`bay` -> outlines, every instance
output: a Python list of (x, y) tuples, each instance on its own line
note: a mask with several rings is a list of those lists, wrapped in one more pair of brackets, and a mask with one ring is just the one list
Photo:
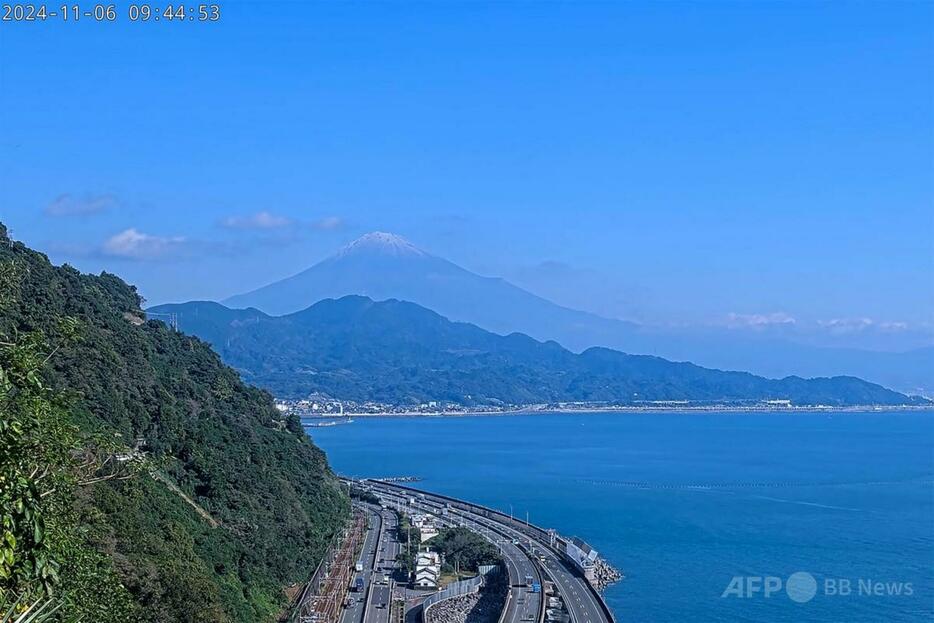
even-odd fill
[[(934, 621), (934, 418), (930, 412), (806, 413), (574, 413), (469, 417), (365, 417), (348, 425), (310, 429), (314, 441), (326, 451), (336, 472), (360, 477), (417, 476), (424, 479), (415, 486), (488, 505), (587, 541), (627, 577), (605, 593), (619, 621)], [(799, 604), (785, 591), (787, 578), (798, 571), (814, 577), (814, 596)]]

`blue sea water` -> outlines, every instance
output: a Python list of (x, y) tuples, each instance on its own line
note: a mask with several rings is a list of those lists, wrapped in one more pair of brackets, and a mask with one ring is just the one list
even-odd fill
[[(934, 620), (934, 414), (927, 412), (890, 413), (715, 413), (563, 414), (428, 418), (359, 418), (351, 425), (311, 429), (313, 439), (326, 451), (336, 472), (358, 476), (416, 475), (425, 479), (417, 486), (492, 506), (585, 540), (625, 574), (625, 580), (607, 589), (606, 596), (619, 621), (912, 622)], [(784, 589), (788, 576), (804, 571), (817, 581), (813, 598), (798, 604)], [(757, 581), (781, 590), (750, 592)]]

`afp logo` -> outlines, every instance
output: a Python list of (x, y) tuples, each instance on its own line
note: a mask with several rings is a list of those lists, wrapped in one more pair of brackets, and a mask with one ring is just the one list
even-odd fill
[(807, 603), (817, 594), (818, 586), (816, 579), (809, 572), (799, 571), (792, 574), (785, 580), (777, 576), (734, 576), (721, 595), (721, 598), (733, 597), (740, 598), (752, 598), (760, 596), (766, 598), (785, 592), (790, 599), (798, 603)]

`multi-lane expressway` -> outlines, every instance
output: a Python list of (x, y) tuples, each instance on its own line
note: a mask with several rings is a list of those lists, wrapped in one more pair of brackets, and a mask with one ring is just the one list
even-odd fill
[(364, 581), (364, 591), (349, 593), (347, 604), (341, 618), (341, 623), (364, 623), (366, 596), (369, 592), (365, 589), (370, 586), (375, 565), (376, 555), (379, 536), (383, 529), (382, 514), (374, 510), (364, 508), (367, 515), (368, 527), (361, 552), (358, 559), (362, 564), (362, 571), (356, 573), (353, 579), (360, 578)]
[[(466, 515), (452, 514), (446, 515), (438, 513), (438, 509), (419, 499), (416, 504), (409, 507), (435, 514), (441, 523), (450, 526), (464, 526), (481, 535), (496, 546), (503, 557), (509, 580), (509, 588), (501, 623), (513, 623), (534, 622), (539, 620), (543, 611), (542, 593), (531, 592), (530, 583), (542, 585), (542, 578), (539, 568), (528, 554), (522, 550), (518, 542), (499, 531), (495, 527), (483, 524)], [(386, 495), (383, 499), (399, 503), (403, 500), (400, 496)]]
[(499, 545), (510, 568), (510, 581), (513, 585), (503, 622), (515, 623), (539, 620), (540, 595), (515, 590), (515, 576), (523, 579), (527, 574), (539, 579), (539, 569), (532, 557), (539, 557), (542, 572), (555, 586), (563, 598), (573, 623), (614, 623), (612, 615), (600, 596), (583, 576), (550, 543), (550, 538), (544, 530), (518, 521), (486, 508), (432, 493), (390, 483), (368, 481), (370, 491), (393, 504), (400, 503), (455, 521), (468, 522), (470, 526)]
[(369, 525), (358, 561), (362, 564), (363, 570), (354, 574), (354, 583), (358, 577), (363, 579), (363, 591), (350, 591), (347, 604), (341, 617), (341, 623), (389, 623), (391, 607), (391, 599), (395, 581), (396, 557), (400, 550), (396, 532), (397, 518), (394, 512), (364, 505), (360, 507), (367, 513)]
[(376, 554), (364, 623), (389, 623), (392, 597), (395, 584), (395, 576), (397, 569), (396, 558), (402, 547), (398, 541), (397, 524), (398, 520), (395, 514), (385, 510), (381, 510), (383, 529)]

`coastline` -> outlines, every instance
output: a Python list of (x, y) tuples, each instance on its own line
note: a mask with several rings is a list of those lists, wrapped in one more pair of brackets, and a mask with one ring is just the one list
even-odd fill
[(812, 406), (773, 408), (749, 406), (659, 407), (619, 407), (531, 408), (527, 407), (498, 411), (441, 411), (433, 412), (411, 411), (363, 412), (346, 412), (342, 414), (300, 415), (300, 419), (317, 420), (331, 420), (342, 417), (364, 418), (371, 417), (392, 418), (489, 417), (519, 415), (576, 414), (584, 415), (601, 413), (636, 414), (653, 413), (666, 414), (743, 413), (806, 414), (820, 413), (835, 414), (877, 412), (881, 413), (902, 412), (934, 412), (934, 405), (911, 405), (889, 406), (868, 405), (846, 407)]

